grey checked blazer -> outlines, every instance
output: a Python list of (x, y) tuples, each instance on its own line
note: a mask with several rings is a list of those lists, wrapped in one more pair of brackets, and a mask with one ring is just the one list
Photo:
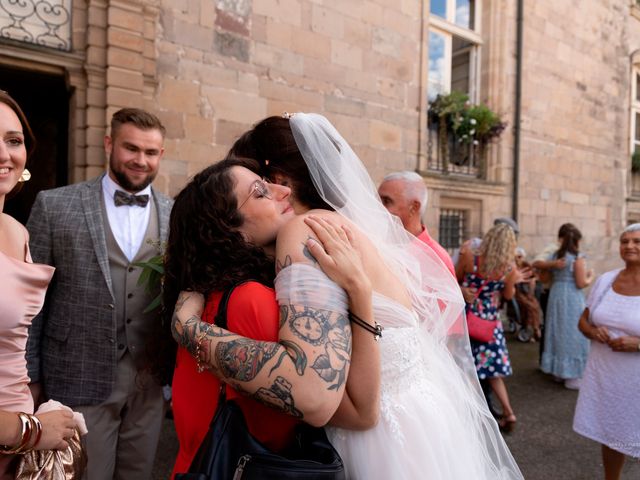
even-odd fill
[[(113, 387), (117, 362), (116, 345), (116, 315), (104, 227), (101, 183), (103, 175), (86, 182), (41, 192), (37, 196), (27, 226), (30, 236), (30, 248), (34, 262), (48, 264), (57, 268), (49, 288), (42, 312), (33, 319), (27, 346), (27, 362), (31, 382), (44, 382), (45, 395), (69, 406), (98, 404), (108, 397)], [(161, 240), (166, 241), (172, 200), (153, 189), (153, 197), (157, 208)]]

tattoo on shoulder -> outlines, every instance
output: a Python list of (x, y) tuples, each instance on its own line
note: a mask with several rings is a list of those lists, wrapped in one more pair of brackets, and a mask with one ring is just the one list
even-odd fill
[(282, 261), (279, 259), (277, 259), (276, 264), (276, 274), (277, 274), (282, 270), (290, 266), (291, 266), (292, 262), (290, 255), (286, 255), (284, 261)]
[[(316, 264), (318, 263), (316, 259), (311, 252), (307, 246), (306, 243), (303, 243), (303, 253), (305, 257), (313, 263)], [(307, 240), (312, 239), (316, 241), (318, 240), (312, 237), (310, 235)]]
[(275, 356), (279, 348), (279, 344), (268, 342), (262, 342), (244, 338), (239, 338), (226, 342), (221, 342), (217, 345), (215, 354), (216, 358), (216, 363), (222, 371), (224, 376), (230, 378), (240, 381), (249, 381), (255, 378), (270, 359)]

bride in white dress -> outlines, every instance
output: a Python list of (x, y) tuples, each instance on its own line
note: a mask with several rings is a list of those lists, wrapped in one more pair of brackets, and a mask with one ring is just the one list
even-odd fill
[[(434, 253), (425, 245), (406, 232), (397, 218), (391, 216), (381, 203), (374, 185), (364, 167), (347, 143), (323, 116), (311, 114), (294, 114), (290, 120), (291, 129), (320, 196), (337, 212), (355, 224), (375, 246), (411, 298), (411, 309), (385, 296), (373, 293), (374, 319), (385, 328), (379, 344), (381, 357), (381, 383), (380, 420), (374, 428), (358, 431), (327, 427), (329, 437), (345, 462), (348, 477), (356, 479), (512, 479), (523, 478), (503, 439), (481, 393), (470, 352), (463, 314), (464, 303), (457, 283)], [(298, 263), (280, 272), (276, 280), (278, 302), (299, 291), (300, 280), (318, 271)], [(318, 288), (308, 295), (328, 299), (322, 289)], [(313, 298), (296, 298), (301, 303), (313, 302)]]

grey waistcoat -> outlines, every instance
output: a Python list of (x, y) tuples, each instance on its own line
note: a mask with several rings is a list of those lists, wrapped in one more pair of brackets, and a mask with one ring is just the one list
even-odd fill
[[(158, 293), (151, 295), (145, 292), (145, 285), (138, 286), (137, 282), (142, 269), (131, 264), (138, 262), (143, 262), (158, 254), (157, 246), (148, 243), (151, 241), (157, 244), (159, 237), (158, 215), (155, 204), (152, 198), (149, 203), (151, 209), (149, 221), (142, 243), (134, 259), (130, 262), (122, 251), (117, 242), (110, 227), (106, 207), (102, 204), (105, 235), (115, 304), (117, 337), (115, 346), (118, 360), (128, 351), (132, 356), (139, 369), (145, 366), (147, 342), (153, 329), (158, 323), (159, 308), (149, 313), (143, 313), (144, 309), (148, 306)], [(122, 208), (137, 208), (135, 207), (118, 207)]]

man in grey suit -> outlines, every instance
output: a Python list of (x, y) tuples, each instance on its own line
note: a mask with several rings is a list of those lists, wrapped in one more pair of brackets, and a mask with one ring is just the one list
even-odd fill
[(88, 457), (86, 479), (150, 479), (163, 416), (162, 388), (145, 369), (148, 364), (146, 342), (158, 324), (158, 312), (143, 313), (155, 295), (136, 283), (142, 270), (133, 263), (147, 260), (158, 253), (158, 244), (166, 239), (172, 201), (151, 187), (162, 157), (165, 129), (157, 117), (143, 110), (128, 108), (117, 111), (112, 117), (110, 135), (105, 136), (104, 145), (109, 161), (109, 172), (89, 181), (38, 193), (27, 225), (30, 235), (30, 247), (34, 261), (57, 267), (42, 312), (33, 320), (27, 350), (28, 367), (34, 395), (57, 400), (83, 413), (89, 430), (85, 440)]

